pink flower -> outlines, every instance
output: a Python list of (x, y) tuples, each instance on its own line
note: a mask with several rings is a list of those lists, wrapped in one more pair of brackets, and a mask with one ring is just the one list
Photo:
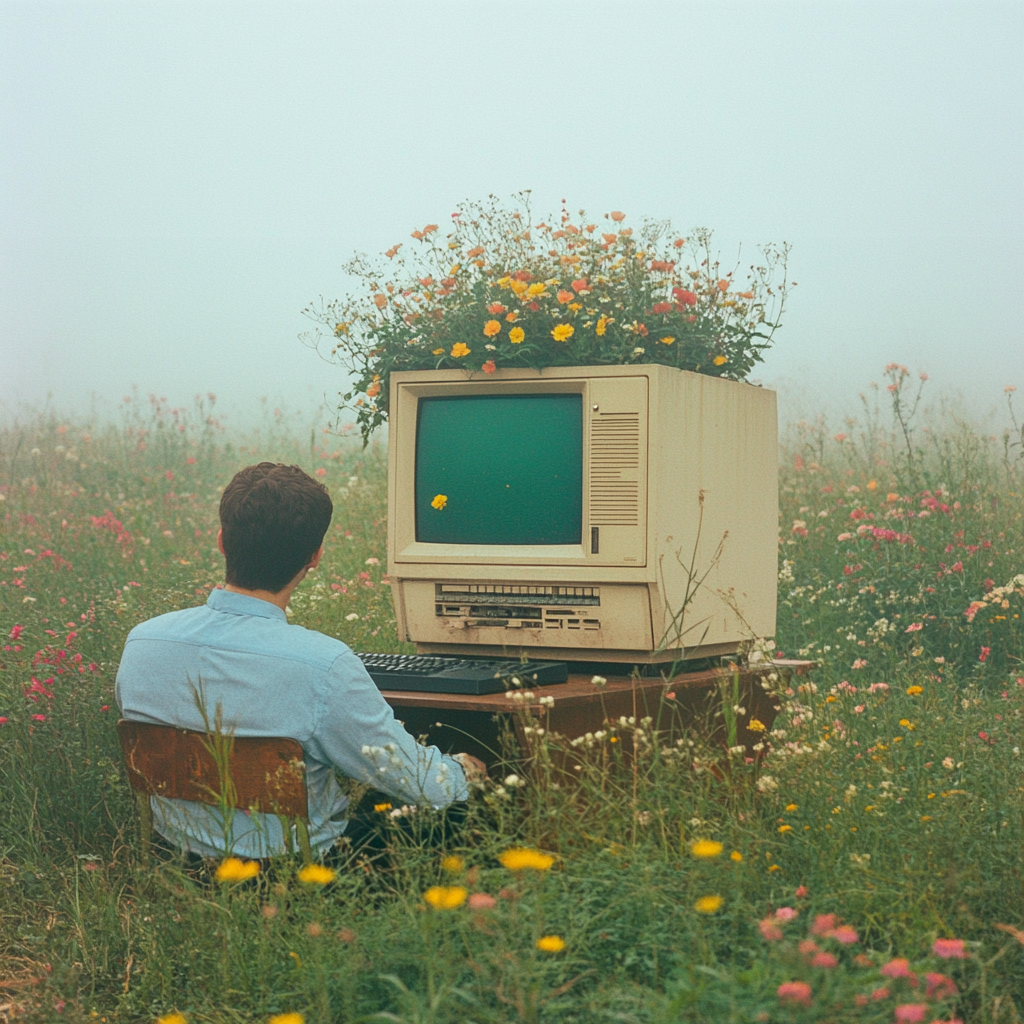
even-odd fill
[(858, 670), (863, 668), (867, 665), (867, 661), (864, 659), (857, 658), (851, 667), (854, 670)]
[(836, 914), (823, 914), (816, 916), (813, 924), (810, 929), (810, 934), (822, 936), (829, 935), (836, 927)]
[(911, 623), (904, 632), (910, 633), (922, 630), (923, 628), (923, 623), (917, 622), (919, 623)]
[(910, 970), (908, 960), (904, 958), (895, 958), (882, 966), (880, 973), (884, 976), (895, 979), (900, 978), (913, 978), (914, 976)]
[(866, 704), (861, 704), (854, 707), (854, 713), (859, 714), (863, 713), (866, 707)]
[(784, 921), (789, 921), (798, 916), (798, 911), (790, 907), (781, 907), (776, 910), (774, 915), (777, 920)]
[(8, 718), (5, 716), (0, 716), (0, 725), (5, 724), (8, 722)]
[(813, 940), (809, 939), (803, 939), (798, 944), (798, 948), (801, 954), (808, 956), (812, 955), (818, 952), (819, 948)]
[(898, 1022), (908, 1022), (908, 1024), (913, 1024), (924, 1020), (928, 1009), (926, 1004), (902, 1004), (895, 1007), (895, 1020)]
[(985, 662), (991, 651), (991, 647), (982, 646), (981, 651), (979, 657), (979, 662)]
[(758, 927), (763, 938), (767, 941), (780, 941), (783, 937), (783, 932), (775, 921), (770, 917), (759, 922)]
[(880, 691), (884, 692), (889, 690), (888, 684), (881, 682), (871, 684), (868, 688), (868, 692), (872, 694)]
[(808, 894), (808, 890), (805, 886), (801, 885), (797, 889), (794, 894), (795, 898), (805, 898)]
[(318, 467), (315, 471), (316, 476), (321, 477), (326, 476), (327, 472), (326, 468), (322, 467)]
[(832, 932), (830, 937), (844, 945), (855, 944), (858, 940), (858, 934), (852, 926), (844, 925), (837, 928)]
[(38, 721), (46, 721), (46, 715), (42, 714), (33, 714), (31, 719)]
[(960, 939), (940, 939), (935, 940), (932, 947), (933, 954), (944, 959), (967, 959), (967, 954), (964, 947), (964, 940)]
[(881, 987), (872, 991), (871, 996), (872, 1000), (876, 1001), (880, 1001), (889, 997), (890, 993), (888, 987)]
[(811, 960), (812, 966), (827, 969), (835, 968), (838, 964), (838, 960), (833, 954), (826, 952), (820, 952)]
[(11, 630), (9, 634), (11, 639), (18, 640), (25, 627), (24, 625), (14, 625)]
[(777, 988), (777, 996), (781, 1002), (808, 1006), (812, 1005), (812, 990), (806, 982), (793, 981), (784, 983)]
[(474, 893), (468, 897), (467, 905), (470, 909), (481, 910), (491, 909), (496, 905), (496, 901), (494, 897), (485, 893)]
[(926, 976), (927, 987), (926, 994), (927, 998), (944, 999), (956, 995), (958, 990), (952, 978), (936, 972), (928, 972)]

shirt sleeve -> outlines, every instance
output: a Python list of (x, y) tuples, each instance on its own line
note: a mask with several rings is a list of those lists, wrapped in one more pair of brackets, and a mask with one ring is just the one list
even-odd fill
[(327, 676), (323, 703), (313, 734), (306, 743), (313, 757), (333, 766), (345, 775), (383, 791), (407, 804), (441, 808), (468, 798), (468, 788), (464, 772), (460, 764), (434, 747), (426, 747), (418, 743), (397, 720), (360, 660), (347, 650), (336, 658)]

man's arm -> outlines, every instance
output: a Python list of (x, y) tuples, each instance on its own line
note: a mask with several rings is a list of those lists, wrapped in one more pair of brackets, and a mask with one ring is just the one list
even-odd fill
[(306, 744), (316, 759), (332, 765), (349, 777), (369, 784), (408, 804), (427, 805), (439, 808), (468, 798), (466, 773), (458, 761), (442, 754), (436, 747), (423, 747), (404, 729), (357, 657), (347, 650), (335, 660), (328, 675), (323, 707), (319, 711), (313, 735)]

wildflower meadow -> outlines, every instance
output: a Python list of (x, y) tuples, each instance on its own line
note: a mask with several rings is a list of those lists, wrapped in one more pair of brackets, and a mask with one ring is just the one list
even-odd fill
[[(614, 720), (576, 744), (545, 732), (541, 705), (529, 756), (508, 746), (505, 763), (473, 789), (465, 821), (438, 841), (440, 812), (392, 807), (386, 797), (353, 785), (352, 798), (380, 817), (381, 852), (350, 851), (328, 866), (284, 858), (269, 865), (230, 858), (201, 872), (167, 853), (142, 866), (137, 815), (115, 735), (114, 679), (126, 633), (143, 619), (200, 602), (223, 578), (216, 542), (218, 493), (240, 467), (264, 459), (297, 463), (328, 485), (336, 508), (322, 563), (293, 595), (291, 621), (337, 636), (359, 651), (399, 651), (385, 566), (386, 442), (359, 443), (358, 428), (337, 432), (271, 412), (249, 433), (222, 428), (212, 395), (183, 410), (134, 397), (108, 418), (66, 418), (47, 409), (0, 429), (0, 1021), (327, 1022), (920, 1022), (1018, 1022), (1024, 1018), (1024, 441), (1008, 391), (1007, 429), (993, 433), (929, 402), (926, 383), (894, 364), (852, 420), (800, 422), (784, 432), (780, 489), (778, 629), (771, 652), (818, 663), (808, 675), (777, 679), (781, 710), (756, 759), (707, 745), (702, 727), (665, 743), (653, 718)], [(729, 692), (708, 698), (707, 723), (731, 711)]]

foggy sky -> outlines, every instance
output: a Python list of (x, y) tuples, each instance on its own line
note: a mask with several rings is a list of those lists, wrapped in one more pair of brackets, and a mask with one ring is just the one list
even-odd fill
[(340, 373), (300, 344), (303, 306), (346, 289), (340, 267), (355, 250), (380, 252), (430, 220), (444, 224), (464, 200), (531, 189), (538, 217), (558, 209), (561, 198), (595, 217), (611, 209), (671, 220), (676, 228), (711, 227), (726, 263), (766, 241), (793, 243), (790, 278), (798, 282), (774, 349), (754, 376), (780, 388), (784, 416), (844, 407), (893, 360), (930, 373), (936, 392), (959, 392), (978, 413), (999, 404), (1005, 384), (1024, 385), (1024, 198), (1024, 5), (986, 3), (559, 3), (46, 3), (0, 3), (0, 398), (7, 413), (52, 398), (61, 410), (86, 410), (93, 394), (112, 407), (133, 384), (181, 403), (210, 390), (240, 423), (266, 395), (271, 403), (310, 409), (345, 385)]

